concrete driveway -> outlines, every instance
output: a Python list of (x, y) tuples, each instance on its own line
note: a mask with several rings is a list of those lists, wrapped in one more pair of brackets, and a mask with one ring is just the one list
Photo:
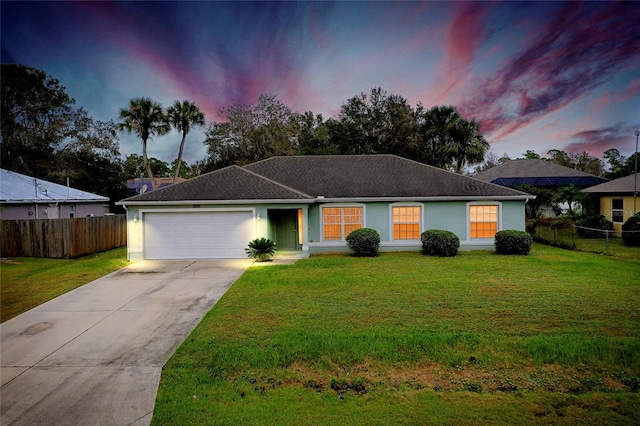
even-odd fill
[(151, 420), (162, 367), (207, 312), (253, 261), (246, 260), (153, 261), (138, 262), (59, 297), (0, 325), (0, 424), (6, 425), (148, 425)]

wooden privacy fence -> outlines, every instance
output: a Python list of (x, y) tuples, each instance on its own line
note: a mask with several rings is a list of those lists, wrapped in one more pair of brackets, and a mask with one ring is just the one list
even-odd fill
[(7, 220), (2, 220), (1, 239), (1, 249), (0, 256), (5, 257), (16, 257), (73, 258), (126, 245), (126, 220), (125, 215), (59, 219)]

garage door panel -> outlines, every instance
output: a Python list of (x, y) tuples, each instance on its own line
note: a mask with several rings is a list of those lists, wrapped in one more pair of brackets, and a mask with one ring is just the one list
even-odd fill
[(197, 212), (145, 213), (145, 258), (150, 259), (224, 258), (242, 258), (246, 257), (244, 250), (248, 242), (254, 238), (253, 223), (253, 214), (249, 211)]

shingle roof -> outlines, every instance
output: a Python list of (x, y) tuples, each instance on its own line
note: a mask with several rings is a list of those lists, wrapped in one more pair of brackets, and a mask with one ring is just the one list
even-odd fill
[(535, 186), (566, 186), (572, 184), (581, 187), (586, 187), (596, 185), (607, 181), (607, 179), (541, 159), (517, 159), (508, 161), (482, 172), (477, 173), (474, 177), (481, 180), (511, 187), (521, 185), (525, 183)]
[(369, 198), (434, 197), (521, 196), (525, 193), (484, 182), (393, 155), (335, 155), (331, 156), (297, 156), (275, 157), (245, 166), (246, 169), (314, 196), (323, 196), (327, 198)]
[(0, 169), (0, 200), (4, 203), (41, 203), (64, 202), (84, 203), (85, 202), (108, 202), (109, 198), (74, 188), (25, 175), (4, 169)]
[(163, 189), (127, 198), (121, 202), (164, 202), (187, 201), (296, 200), (312, 202), (319, 196), (335, 199), (375, 198), (488, 197), (507, 197), (526, 198), (529, 194), (460, 175), (410, 160), (391, 155), (360, 155), (356, 156), (299, 156), (275, 157), (242, 167), (232, 166), (209, 173)]
[[(604, 193), (619, 194), (633, 194), (634, 188), (634, 179), (635, 175), (631, 173), (631, 175), (617, 179), (584, 189), (583, 192), (590, 193), (596, 193), (600, 194)], [(639, 189), (640, 187), (640, 176), (637, 176), (637, 183)]]
[(241, 200), (302, 199), (308, 199), (312, 197), (277, 183), (237, 166), (231, 166), (226, 168), (211, 172), (167, 187), (128, 198), (122, 201), (167, 201), (230, 200), (234, 201)]

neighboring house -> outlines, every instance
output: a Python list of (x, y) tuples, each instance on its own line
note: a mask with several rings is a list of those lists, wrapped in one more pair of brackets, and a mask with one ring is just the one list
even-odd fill
[[(127, 181), (127, 196), (132, 196), (154, 190), (149, 178), (135, 178)], [(156, 184), (156, 189), (160, 189), (164, 188), (173, 184), (173, 177), (155, 177), (154, 180)], [(184, 178), (178, 177), (175, 183), (180, 183), (186, 180)]]
[(474, 177), (478, 179), (507, 187), (514, 188), (524, 184), (528, 184), (536, 187), (551, 188), (555, 188), (573, 185), (579, 188), (584, 188), (600, 184), (608, 181), (608, 179), (597, 176), (571, 168), (559, 165), (550, 161), (539, 159), (517, 159), (510, 160), (484, 171), (477, 173)]
[(634, 209), (634, 183), (640, 187), (640, 176), (633, 174), (628, 176), (620, 178), (595, 186), (584, 189), (583, 192), (599, 197), (600, 213), (605, 216), (608, 220), (613, 222), (617, 237), (621, 235), (621, 228), (623, 223), (640, 210), (640, 199), (635, 199), (635, 212)]
[[(608, 179), (597, 176), (571, 168), (559, 165), (550, 161), (539, 159), (517, 159), (508, 161), (484, 171), (477, 173), (474, 177), (483, 181), (492, 183), (511, 188), (518, 188), (522, 185), (527, 184), (537, 188), (556, 189), (572, 185), (581, 189), (607, 182)], [(552, 205), (543, 205), (540, 212), (536, 213), (534, 207), (528, 206), (534, 211), (529, 211), (529, 215), (554, 217), (557, 213)], [(569, 206), (565, 203), (565, 208)]]
[(420, 233), (427, 229), (447, 229), (458, 235), (462, 248), (492, 248), (495, 232), (504, 229), (525, 230), (524, 204), (532, 195), (457, 174), (392, 155), (364, 155), (360, 156), (305, 156), (275, 157), (242, 167), (232, 166), (209, 173), (166, 188), (128, 198), (117, 203), (127, 208), (128, 228), (128, 256), (129, 260), (195, 258), (246, 258), (245, 248), (249, 241), (263, 236), (275, 241), (279, 251), (299, 251), (306, 255), (313, 252), (346, 250), (345, 238), (351, 231), (363, 227), (374, 228), (381, 235), (381, 250), (413, 250), (421, 248)]
[(103, 216), (108, 210), (109, 199), (105, 197), (18, 173), (0, 169), (0, 217), (5, 220), (18, 219), (50, 219), (92, 216)]

